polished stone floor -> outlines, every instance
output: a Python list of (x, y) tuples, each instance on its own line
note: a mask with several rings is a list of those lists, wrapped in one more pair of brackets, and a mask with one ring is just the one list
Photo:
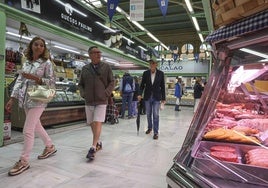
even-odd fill
[(163, 188), (167, 187), (166, 180), (166, 173), (171, 166), (173, 158), (180, 149), (193, 116), (193, 107), (182, 107), (182, 111), (178, 112), (174, 112), (174, 106), (165, 106), (165, 109), (160, 112), (160, 131), (158, 140), (152, 140), (152, 134), (148, 135), (144, 133), (147, 127), (146, 118), (145, 114), (141, 116), (141, 124), (139, 134), (137, 134), (136, 123), (135, 119), (120, 119), (118, 124), (111, 125), (107, 124), (103, 124), (102, 135), (103, 149), (98, 152), (94, 161), (88, 162), (85, 157), (92, 141), (91, 129), (82, 122), (76, 124), (58, 128), (51, 128), (47, 129), (58, 151), (56, 155), (44, 160), (38, 160), (37, 155), (41, 153), (44, 146), (39, 138), (36, 138), (30, 161), (30, 169), (19, 175), (11, 177), (6, 174), (18, 159), (20, 153), (23, 145), (21, 133), (16, 133), (12, 132), (12, 139), (5, 142), (5, 146), (0, 147), (0, 188), (7, 188), (89, 188)]

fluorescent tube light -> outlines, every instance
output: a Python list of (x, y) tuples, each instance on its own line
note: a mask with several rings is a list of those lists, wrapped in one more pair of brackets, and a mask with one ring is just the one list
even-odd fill
[[(133, 24), (137, 26), (137, 27), (143, 31), (146, 29), (140, 24), (136, 21), (132, 21)], [(127, 18), (131, 21), (129, 15)]]
[[(198, 34), (201, 41), (203, 44), (204, 40), (203, 35), (200, 33)], [(206, 46), (205, 49), (206, 51)]]
[(159, 40), (153, 35), (149, 32), (147, 32), (147, 35), (151, 37), (151, 38), (157, 42), (159, 42)]
[(252, 50), (245, 48), (241, 48), (240, 50), (244, 52), (252, 54), (263, 58), (268, 59), (268, 55), (262, 53)]
[(165, 44), (161, 43), (161, 46), (165, 48), (166, 50), (170, 50), (169, 49)]
[(200, 31), (200, 28), (198, 23), (196, 17), (192, 17), (193, 22), (195, 27), (197, 31)]
[(117, 6), (116, 9), (119, 13), (122, 13), (122, 9), (121, 8)]
[(24, 39), (29, 40), (29, 41), (33, 39), (32, 38), (24, 36), (21, 36), (21, 35), (10, 32), (6, 32), (6, 34), (20, 38), (20, 37)]
[(112, 29), (105, 25), (97, 21), (94, 23), (96, 23), (104, 28), (109, 30), (115, 33), (116, 31), (113, 29)]
[(185, 0), (186, 5), (188, 9), (192, 14), (193, 10), (193, 9), (191, 5), (190, 0)]
[(145, 51), (147, 51), (147, 49), (141, 46), (137, 46), (140, 48), (144, 50)]
[[(71, 6), (67, 8), (72, 8), (70, 9), (85, 17), (87, 17), (87, 15), (82, 12)], [(60, 4), (66, 8), (66, 5), (68, 5), (64, 3), (59, 0), (55, 0), (56, 2)]]
[(119, 64), (115, 66), (126, 67), (131, 67), (135, 65), (131, 63), (121, 63), (123, 64)]
[(60, 49), (71, 52), (75, 53), (80, 54), (80, 52), (73, 50), (63, 47), (55, 45), (54, 47)]
[(135, 42), (124, 36), (123, 37), (124, 39), (133, 44), (135, 43)]

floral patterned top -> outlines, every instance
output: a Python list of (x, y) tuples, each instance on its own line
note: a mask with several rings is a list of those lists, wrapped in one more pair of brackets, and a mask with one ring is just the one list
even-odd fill
[[(55, 79), (54, 68), (52, 63), (50, 60), (44, 61), (40, 58), (33, 62), (27, 61), (24, 63), (22, 69), (18, 72), (22, 73), (23, 72), (33, 74), (41, 78), (42, 80), (43, 85), (46, 85), (52, 88), (56, 87), (55, 86)], [(46, 107), (47, 103), (36, 101), (31, 100), (28, 96), (27, 93), (27, 88), (28, 88), (36, 84), (34, 80), (27, 79), (25, 78), (20, 74), (19, 75), (14, 86), (13, 90), (10, 97), (14, 97), (18, 99), (19, 105), (21, 107), (27, 108), (42, 107)]]

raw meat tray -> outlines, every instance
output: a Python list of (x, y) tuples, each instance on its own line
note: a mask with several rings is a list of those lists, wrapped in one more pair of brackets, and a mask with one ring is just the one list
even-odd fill
[[(205, 175), (229, 180), (254, 184), (268, 186), (268, 168), (263, 167), (259, 167), (247, 164), (246, 163), (245, 155), (248, 151), (253, 149), (260, 148), (260, 146), (246, 145), (238, 144), (226, 143), (207, 141), (200, 141), (192, 152), (193, 161), (192, 165), (193, 169), (194, 169)], [(238, 156), (238, 162), (229, 162), (218, 160), (210, 156), (210, 148), (217, 145), (218, 146), (229, 146), (234, 147)]]

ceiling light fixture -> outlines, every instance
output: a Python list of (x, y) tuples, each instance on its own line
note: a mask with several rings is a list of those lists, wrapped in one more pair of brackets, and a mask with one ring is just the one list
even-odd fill
[(24, 38), (23, 39), (31, 41), (32, 39), (32, 38), (24, 36), (22, 36), (18, 34), (10, 32), (7, 31), (6, 34), (20, 38)]
[(240, 51), (241, 51), (255, 55), (263, 58), (268, 59), (268, 55), (267, 55), (263, 53), (248, 49), (249, 48), (241, 48)]
[(140, 48), (145, 51), (147, 51), (147, 49), (141, 46), (137, 46)]
[[(137, 26), (140, 30), (145, 31), (145, 28), (140, 24), (136, 21), (132, 21), (133, 24)], [(127, 18), (131, 21), (129, 15)]]
[(105, 25), (97, 21), (95, 23), (103, 27), (104, 28), (109, 30), (115, 33), (117, 31), (113, 29), (108, 27), (108, 26)]
[[(204, 40), (203, 35), (199, 33), (198, 35), (202, 43), (204, 42)], [(206, 50), (206, 49), (205, 48), (205, 50)]]
[(200, 28), (198, 23), (196, 17), (192, 17), (193, 22), (195, 27), (197, 31), (200, 31)]
[(136, 65), (129, 63), (124, 63), (122, 64), (118, 64), (115, 66), (126, 67), (132, 67)]
[(67, 48), (56, 45), (54, 46), (53, 47), (64, 50), (70, 52), (77, 53), (75, 54), (80, 54), (80, 52)]
[(133, 44), (135, 43), (135, 42), (124, 36), (123, 37), (124, 39)]
[(188, 9), (191, 13), (193, 13), (193, 9), (191, 5), (190, 0), (185, 0), (186, 5)]
[[(87, 15), (73, 7), (69, 4), (68, 8), (69, 8), (82, 16), (87, 17)], [(55, 1), (66, 8), (67, 3), (64, 3), (59, 0), (55, 0)]]
[(149, 32), (147, 32), (147, 35), (151, 37), (151, 38), (157, 42), (160, 42), (156, 37)]
[(90, 3), (97, 8), (101, 8), (102, 6), (102, 4), (100, 0), (84, 0)]
[[(200, 28), (197, 20), (196, 17), (192, 16), (194, 13), (194, 11), (191, 4), (190, 0), (184, 0), (186, 4), (188, 11), (192, 14), (191, 17), (194, 24), (195, 28), (197, 31), (198, 32), (200, 32)], [(203, 44), (204, 40), (202, 34), (198, 33), (200, 34), (198, 34), (201, 41)]]
[(161, 43), (161, 46), (165, 48), (166, 50), (170, 50), (169, 49), (165, 44)]

